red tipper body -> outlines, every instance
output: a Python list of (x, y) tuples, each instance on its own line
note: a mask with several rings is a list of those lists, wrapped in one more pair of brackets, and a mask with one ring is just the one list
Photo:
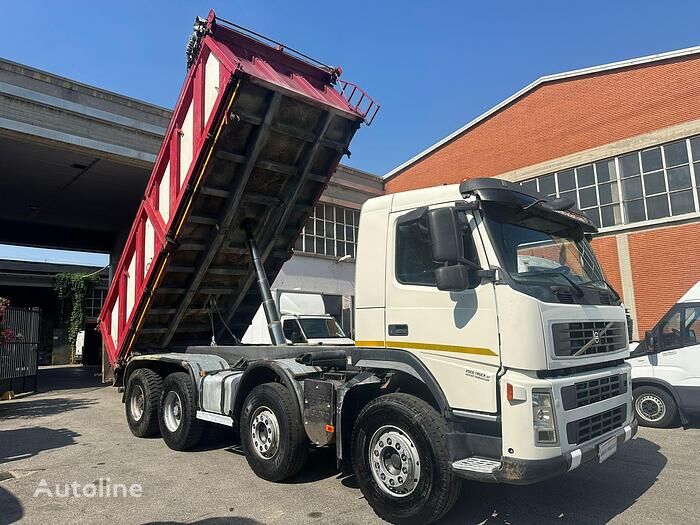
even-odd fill
[(148, 352), (183, 349), (188, 345), (208, 344), (214, 334), (219, 344), (242, 336), (260, 303), (254, 270), (251, 263), (242, 224), (247, 223), (253, 231), (271, 283), (291, 253), (295, 241), (361, 122), (371, 120), (379, 107), (356, 86), (342, 82), (340, 91), (335, 88), (339, 72), (238, 31), (211, 13), (206, 21), (201, 21), (190, 44), (190, 67), (140, 206), (116, 269), (100, 317), (100, 328), (110, 363), (118, 368), (131, 351)]

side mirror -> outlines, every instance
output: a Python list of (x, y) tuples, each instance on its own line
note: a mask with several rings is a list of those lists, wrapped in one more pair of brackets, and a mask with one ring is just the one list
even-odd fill
[(460, 261), (464, 258), (463, 241), (463, 237), (458, 218), (451, 208), (441, 208), (428, 211), (428, 221), (431, 243), (432, 259), (439, 262), (455, 263)]
[(468, 268), (462, 264), (457, 265), (438, 267), (435, 272), (437, 288), (442, 291), (451, 291), (458, 292), (475, 288), (480, 284), (481, 279), (477, 269)]
[(652, 353), (656, 352), (658, 349), (658, 343), (655, 336), (653, 331), (645, 331), (645, 338), (644, 342), (646, 346), (647, 352)]

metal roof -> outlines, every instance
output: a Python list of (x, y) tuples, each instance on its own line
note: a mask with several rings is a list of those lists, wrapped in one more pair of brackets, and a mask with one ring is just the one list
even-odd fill
[(700, 53), (700, 46), (696, 46), (678, 50), (650, 55), (596, 66), (543, 76), (531, 83), (452, 133), (434, 144), (384, 175), (382, 179), (386, 180), (396, 175), (416, 162), (480, 123), (529, 92), (546, 83), (558, 81), (625, 68), (673, 59)]

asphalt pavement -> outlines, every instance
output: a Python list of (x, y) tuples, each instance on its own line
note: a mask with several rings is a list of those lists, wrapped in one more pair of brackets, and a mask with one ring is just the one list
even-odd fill
[[(315, 523), (364, 524), (381, 523), (364, 499), (353, 476), (338, 474), (332, 450), (315, 450), (304, 472), (286, 483), (270, 483), (256, 477), (249, 468), (230, 430), (216, 427), (196, 451), (176, 452), (167, 448), (160, 438), (137, 439), (128, 431), (118, 390), (100, 384), (97, 368), (63, 367), (40, 370), (38, 393), (0, 402), (0, 525), (13, 523), (42, 524), (100, 523), (113, 524), (193, 523), (212, 525), (231, 523), (242, 525), (284, 523)], [(598, 524), (691, 523), (700, 520), (700, 462), (698, 458), (700, 424), (688, 429), (643, 429), (603, 465), (586, 465), (564, 476), (529, 487), (465, 483), (459, 503), (443, 521), (447, 524)]]

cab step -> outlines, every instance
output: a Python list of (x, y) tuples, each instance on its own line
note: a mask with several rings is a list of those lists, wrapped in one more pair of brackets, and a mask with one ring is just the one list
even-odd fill
[(463, 458), (452, 463), (453, 470), (461, 472), (470, 472), (478, 474), (491, 474), (502, 466), (500, 461), (473, 456), (475, 457)]

